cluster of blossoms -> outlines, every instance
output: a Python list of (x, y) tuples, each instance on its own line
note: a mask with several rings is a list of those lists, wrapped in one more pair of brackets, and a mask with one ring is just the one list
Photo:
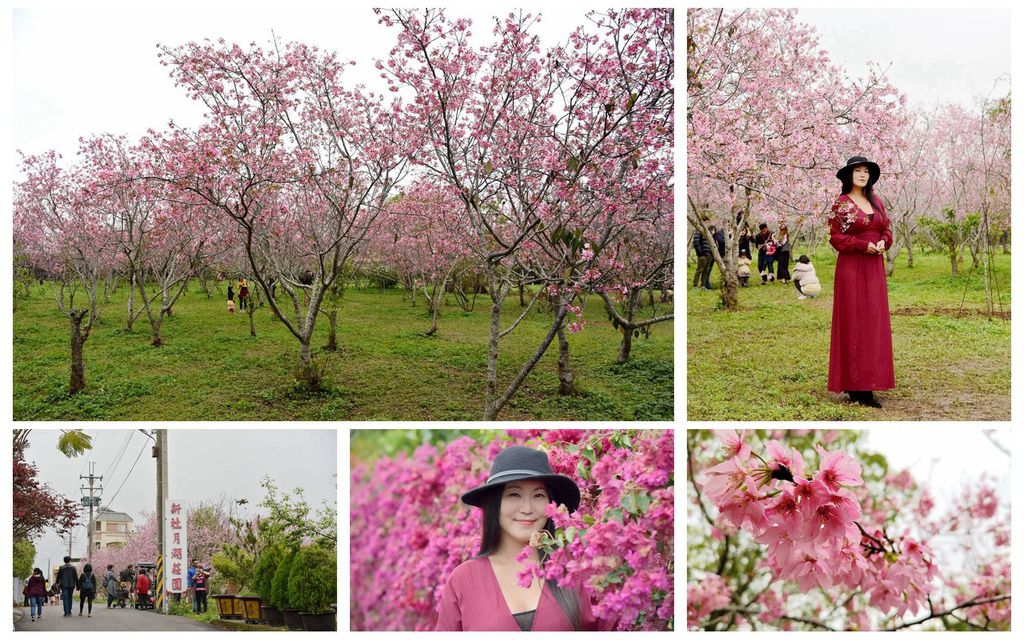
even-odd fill
[(706, 619), (711, 612), (721, 609), (730, 604), (731, 590), (722, 577), (713, 572), (702, 577), (699, 581), (689, 584), (687, 588), (687, 626), (691, 629), (699, 628), (701, 620)]
[[(540, 542), (549, 556), (543, 566), (523, 571), (519, 579), (530, 580), (535, 572), (566, 587), (578, 588), (593, 596), (595, 616), (619, 620), (619, 630), (663, 630), (672, 628), (674, 554), (673, 431), (652, 431), (527, 430), (503, 432), (503, 437), (482, 444), (465, 435), (442, 447), (423, 445), (412, 454), (353, 464), (351, 482), (351, 614), (350, 625), (353, 630), (433, 630), (444, 582), (453, 570), (480, 550), (481, 512), (460, 503), (461, 492), (486, 481), (491, 460), (502, 448), (521, 443), (547, 451), (554, 472), (569, 475), (579, 484), (582, 499), (579, 511), (569, 514), (551, 504), (548, 513), (557, 526), (554, 538)], [(386, 606), (382, 605), (384, 594), (390, 595)]]
[(892, 537), (878, 525), (863, 525), (860, 499), (853, 489), (863, 484), (860, 465), (843, 451), (828, 451), (817, 445), (818, 468), (809, 468), (800, 452), (773, 439), (765, 447), (766, 458), (752, 451), (741, 433), (719, 433), (729, 458), (706, 470), (701, 489), (727, 522), (752, 534), (757, 542), (767, 546), (769, 567), (778, 578), (796, 583), (802, 591), (842, 586), (868, 594), (871, 605), (883, 612), (895, 611), (899, 616), (914, 611), (926, 603), (938, 572), (927, 544), (905, 533)]

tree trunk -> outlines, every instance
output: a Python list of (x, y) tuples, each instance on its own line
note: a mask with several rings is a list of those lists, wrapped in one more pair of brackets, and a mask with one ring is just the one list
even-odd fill
[(168, 316), (172, 315), (171, 302), (168, 289), (166, 287), (162, 287), (162, 309)]
[(957, 277), (958, 273), (957, 257), (957, 252), (955, 248), (950, 248), (950, 255), (952, 275)]
[(720, 294), (724, 309), (728, 311), (735, 311), (739, 310), (738, 293), (738, 276), (735, 274), (726, 274), (723, 279), (723, 284)]
[(631, 353), (633, 334), (633, 330), (623, 325), (621, 329), (623, 336), (620, 345), (619, 353), (616, 362), (621, 365), (627, 362)]
[(249, 320), (250, 330), (250, 334), (252, 338), (257, 336), (255, 328), (254, 318), (255, 306), (251, 297), (249, 306), (248, 304), (247, 312)]
[(127, 304), (128, 316), (126, 324), (126, 331), (131, 332), (135, 318), (134, 306), (135, 284), (136, 275), (133, 269), (130, 275), (130, 286), (128, 300)]
[(86, 311), (72, 311), (70, 315), (71, 329), (71, 371), (69, 389), (69, 395), (73, 395), (84, 389), (85, 385), (83, 351), (84, 353), (84, 344), (88, 335), (82, 333), (81, 326)]
[(491, 318), (488, 343), (488, 355), (485, 396), (484, 420), (491, 421), (496, 420), (498, 414), (497, 403), (497, 372), (499, 349), (501, 303), (492, 296)]
[(152, 338), (151, 342), (152, 346), (161, 347), (163, 344), (161, 333), (162, 317), (162, 313), (158, 313), (156, 319), (151, 322), (152, 334)]
[(425, 334), (425, 336), (433, 336), (437, 331), (438, 326), (439, 310), (447, 282), (446, 277), (440, 286), (435, 287), (433, 295), (429, 295), (425, 288), (424, 292), (427, 299), (430, 312), (431, 312), (432, 322), (430, 329)]
[(334, 309), (327, 313), (329, 324), (329, 338), (326, 346), (326, 350), (331, 351), (337, 351), (337, 340), (336, 336), (337, 318), (337, 310)]
[(526, 306), (524, 295), (524, 286), (521, 282), (518, 286), (519, 304), (521, 308)]
[(910, 233), (906, 233), (904, 240), (904, 245), (907, 251), (907, 268), (912, 269), (914, 265), (913, 246)]
[(558, 363), (559, 395), (566, 396), (574, 396), (578, 394), (574, 385), (574, 373), (570, 366), (570, 353), (569, 344), (564, 333), (564, 327), (558, 329), (559, 352)]

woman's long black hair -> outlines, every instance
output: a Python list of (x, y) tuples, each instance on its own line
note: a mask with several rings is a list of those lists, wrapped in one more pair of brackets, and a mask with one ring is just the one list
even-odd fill
[[(874, 184), (869, 178), (869, 184), (862, 189), (865, 196), (872, 205), (877, 208), (879, 213), (884, 217), (884, 208), (881, 204), (881, 199), (874, 194)], [(852, 170), (845, 173), (841, 179), (842, 187), (841, 194), (846, 195), (852, 191), (853, 185)]]
[[(498, 548), (501, 539), (500, 510), (504, 484), (488, 492), (482, 499), (483, 515), (482, 538), (480, 550), (477, 557), (486, 557), (492, 555)], [(580, 595), (577, 590), (560, 587), (552, 579), (546, 579), (546, 586), (552, 594), (575, 631), (581, 631), (580, 600)], [(549, 517), (543, 529), (553, 536), (555, 532), (554, 523)], [(542, 567), (547, 559), (547, 553), (539, 549), (540, 563)], [(550, 488), (545, 484), (549, 496), (553, 495)]]

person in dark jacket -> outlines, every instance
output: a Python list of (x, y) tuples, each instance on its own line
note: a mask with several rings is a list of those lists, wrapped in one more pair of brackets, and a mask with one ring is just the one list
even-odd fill
[(41, 569), (35, 567), (32, 574), (29, 578), (25, 588), (25, 594), (28, 598), (30, 606), (30, 612), (32, 621), (42, 618), (42, 608), (47, 596), (46, 580), (43, 576)]
[(70, 556), (64, 556), (64, 563), (58, 571), (56, 582), (59, 586), (61, 590), (61, 595), (64, 612), (64, 617), (71, 617), (72, 613), (73, 594), (78, 585), (78, 574), (76, 568), (72, 565)]
[(700, 288), (711, 289), (709, 279), (713, 261), (712, 251), (709, 244), (699, 229), (694, 231), (693, 240), (693, 245), (695, 253), (697, 257), (697, 267), (694, 275), (693, 288)]
[(773, 234), (766, 223), (759, 224), (759, 232), (754, 238), (754, 243), (758, 250), (758, 270), (762, 278), (762, 284), (775, 280), (774, 265), (776, 248), (775, 239)]
[(789, 267), (791, 255), (791, 249), (787, 226), (783, 224), (776, 235), (777, 253), (776, 251), (777, 273), (777, 278), (782, 283), (788, 283), (791, 278)]
[(750, 238), (749, 231), (745, 226), (740, 233), (738, 241), (738, 257), (746, 257), (748, 260), (752, 258), (750, 247)]
[(83, 572), (78, 578), (78, 587), (80, 594), (80, 607), (79, 616), (82, 616), (84, 611), (86, 602), (88, 602), (88, 617), (90, 617), (94, 599), (98, 589), (98, 577), (93, 571), (92, 565), (87, 563), (83, 568)]

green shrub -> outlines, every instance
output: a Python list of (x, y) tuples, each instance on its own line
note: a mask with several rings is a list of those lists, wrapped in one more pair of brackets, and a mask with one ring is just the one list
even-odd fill
[(337, 601), (337, 561), (335, 553), (319, 545), (310, 545), (301, 549), (295, 557), (288, 582), (288, 594), (292, 606), (304, 612), (319, 613), (330, 611), (330, 605)]
[(273, 581), (277, 569), (285, 555), (284, 549), (279, 545), (274, 544), (267, 547), (261, 553), (254, 574), (253, 587), (256, 593), (266, 605), (270, 605)]
[(26, 579), (32, 574), (33, 564), (36, 554), (36, 550), (33, 543), (28, 540), (16, 540), (13, 546), (13, 577)]
[(289, 578), (294, 559), (296, 554), (293, 551), (284, 555), (274, 573), (271, 585), (270, 604), (280, 609), (290, 608), (290, 603), (288, 590)]

